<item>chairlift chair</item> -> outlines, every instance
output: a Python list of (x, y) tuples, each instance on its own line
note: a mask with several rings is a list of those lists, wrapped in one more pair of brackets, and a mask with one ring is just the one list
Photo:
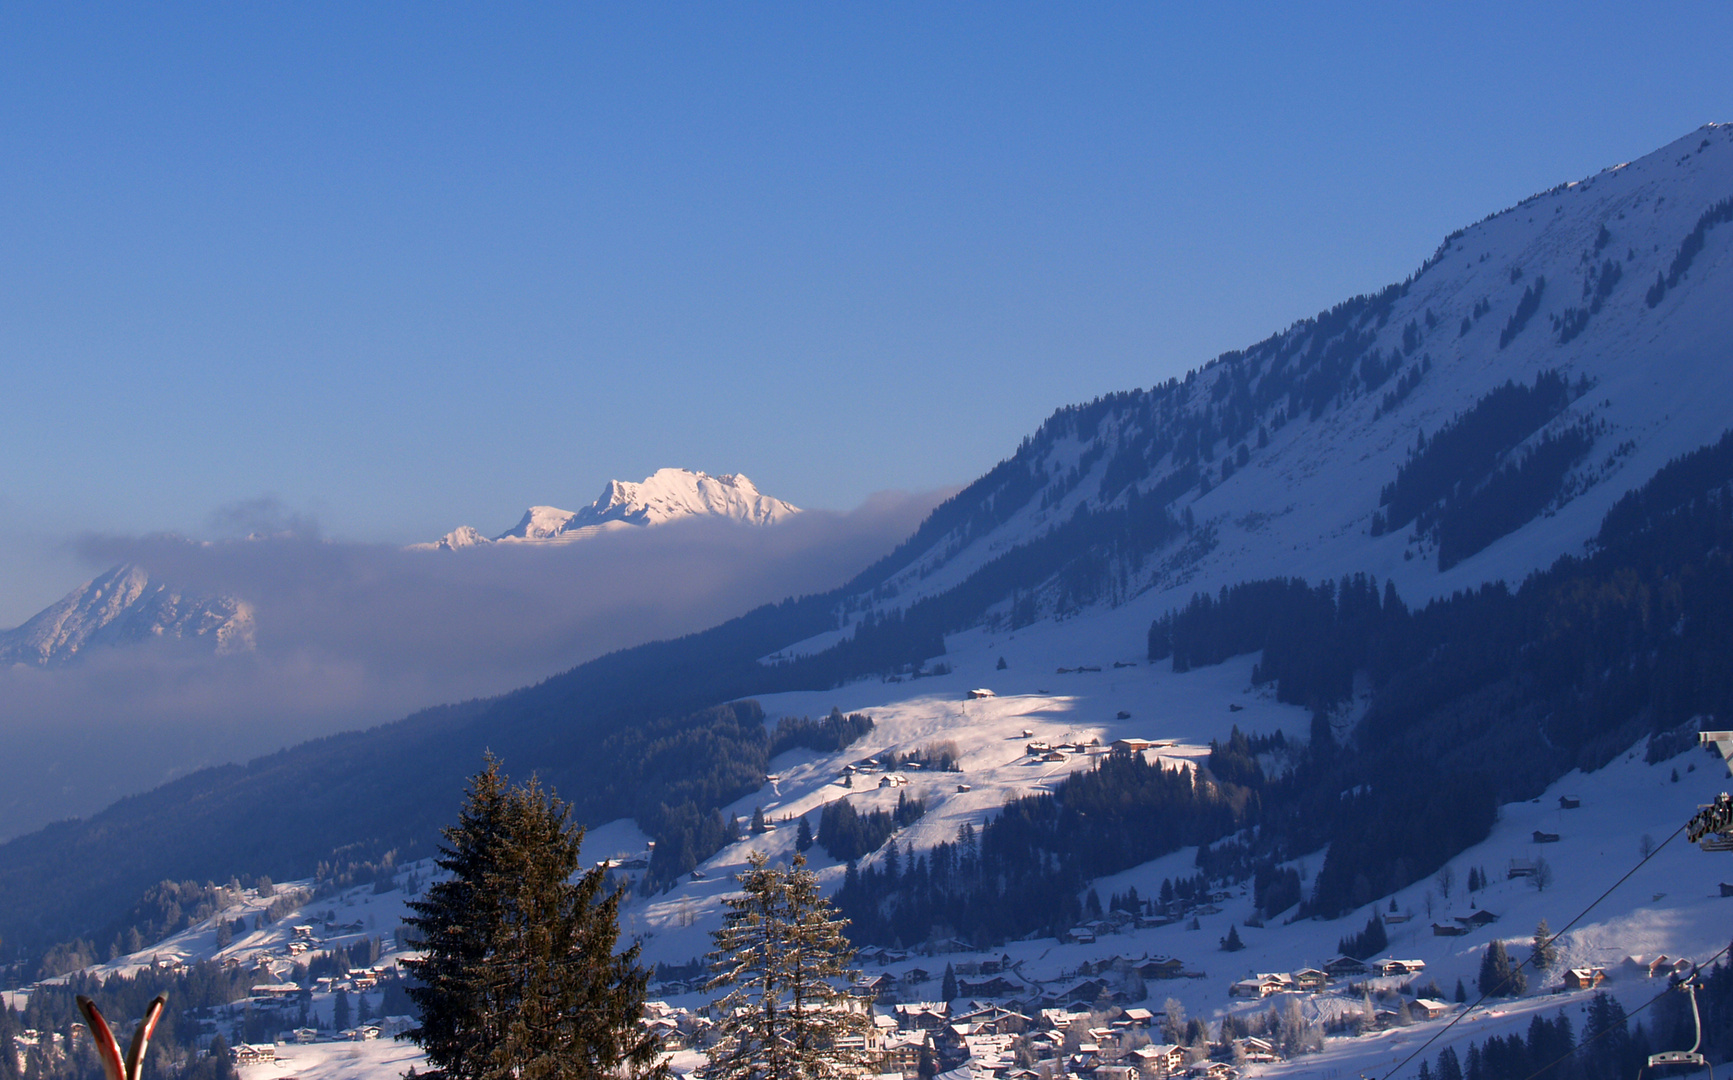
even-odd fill
[(1702, 1033), (1700, 1016), (1695, 995), (1698, 972), (1694, 970), (1691, 975), (1676, 983), (1674, 988), (1687, 993), (1691, 1001), (1696, 1037), (1692, 1047), (1683, 1051), (1665, 1051), (1649, 1056), (1647, 1060), (1647, 1067), (1652, 1068), (1666, 1066), (1689, 1066), (1708, 1070), (1708, 1080), (1714, 1080), (1712, 1065), (1700, 1051)]
[[(1723, 791), (1714, 801), (1700, 809), (1687, 825), (1687, 840), (1692, 843), (1700, 843), (1704, 851), (1733, 851), (1733, 795)], [(1733, 772), (1733, 731), (1699, 731), (1699, 744), (1716, 749), (1727, 762), (1730, 772)]]

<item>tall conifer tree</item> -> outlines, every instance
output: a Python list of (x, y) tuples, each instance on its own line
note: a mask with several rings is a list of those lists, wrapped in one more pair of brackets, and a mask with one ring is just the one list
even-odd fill
[(713, 935), (717, 950), (710, 955), (714, 976), (706, 989), (728, 991), (716, 1004), (720, 1041), (712, 1053), (709, 1076), (721, 1080), (820, 1080), (856, 1076), (865, 1065), (864, 1044), (872, 1024), (869, 1005), (835, 984), (852, 977), (846, 966), (854, 954), (842, 932), (847, 921), (836, 917), (830, 903), (819, 895), (817, 876), (805, 868), (805, 857), (797, 852), (788, 871), (769, 866), (765, 853), (752, 852), (748, 870), (739, 875), (742, 895), (728, 898), (723, 925)]
[(457, 824), (444, 830), (446, 845), (436, 863), (452, 876), (429, 886), (422, 897), (408, 904), (414, 915), (406, 921), (423, 942), (424, 956), (408, 963), (419, 984), (407, 990), (419, 1013), (420, 1025), (405, 1035), (426, 1049), (435, 1076), (449, 1080), (598, 1080), (602, 1077), (661, 1078), (654, 1039), (638, 1026), (647, 980), (635, 946), (616, 955), (618, 892), (603, 896), (604, 868), (592, 868), (574, 882), (583, 830), (570, 824), (570, 808), (534, 782), (513, 789), (490, 754), (483, 771), (474, 777)]

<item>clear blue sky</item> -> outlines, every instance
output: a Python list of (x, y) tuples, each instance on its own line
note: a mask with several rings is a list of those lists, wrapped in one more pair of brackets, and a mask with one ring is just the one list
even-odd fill
[(967, 481), (1005, 455), (1056, 406), (1158, 381), (1351, 295), (1407, 276), (1447, 232), (1536, 191), (1643, 154), (1707, 121), (1733, 119), (1733, 5), (1715, 4), (1165, 5), (191, 5), (125, 7), (42, 3), (0, 7), (0, 625), (12, 625), (82, 578), (55, 542), (86, 531), (212, 533), (217, 508), (268, 493), (347, 539), (429, 539), (462, 522), (501, 531), (532, 501), (579, 506), (610, 477), (639, 478), (664, 464), (750, 474), (766, 491), (804, 505), (846, 508), (878, 488), (924, 489)]

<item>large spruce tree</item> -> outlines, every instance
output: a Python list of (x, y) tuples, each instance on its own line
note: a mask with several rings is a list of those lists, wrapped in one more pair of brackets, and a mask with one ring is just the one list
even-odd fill
[(1487, 947), (1483, 953), (1477, 984), (1482, 995), (1489, 997), (1522, 996), (1527, 991), (1527, 979), (1520, 966), (1510, 956), (1502, 940), (1495, 939)]
[(728, 989), (716, 1005), (720, 1041), (712, 1052), (708, 1076), (721, 1080), (816, 1080), (857, 1076), (865, 1065), (865, 1041), (873, 1029), (869, 1005), (836, 984), (847, 981), (853, 952), (842, 932), (847, 921), (836, 917), (828, 901), (819, 895), (817, 876), (805, 868), (804, 856), (797, 853), (787, 871), (769, 865), (766, 854), (752, 852), (748, 870), (739, 875), (742, 895), (728, 898), (723, 925), (712, 935), (717, 949), (710, 957), (714, 975), (706, 990)]
[(421, 898), (408, 903), (414, 915), (406, 921), (423, 943), (424, 957), (407, 963), (418, 982), (407, 990), (419, 1013), (420, 1025), (405, 1035), (425, 1048), (435, 1076), (452, 1080), (590, 1080), (603, 1077), (661, 1077), (654, 1040), (638, 1025), (648, 974), (637, 964), (637, 946), (616, 954), (618, 893), (604, 894), (604, 868), (592, 868), (574, 882), (583, 830), (570, 824), (570, 808), (535, 782), (511, 788), (492, 755), (474, 778), (457, 824), (444, 830), (446, 842), (436, 863), (451, 876), (429, 886)]

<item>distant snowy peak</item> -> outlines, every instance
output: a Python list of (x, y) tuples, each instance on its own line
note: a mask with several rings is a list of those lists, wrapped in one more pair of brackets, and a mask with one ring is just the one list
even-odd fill
[(466, 525), (458, 528), (448, 533), (438, 541), (432, 544), (423, 544), (413, 545), (417, 548), (432, 548), (442, 550), (454, 550), (486, 544), (492, 542), (477, 529)]
[(254, 646), (254, 612), (247, 603), (232, 597), (200, 597), (186, 594), (152, 578), (146, 570), (133, 564), (123, 564), (90, 581), (14, 630), (0, 632), (0, 664), (23, 664), (46, 667), (68, 663), (96, 647), (124, 645), (165, 638), (202, 638), (219, 653), (246, 651)]
[(737, 473), (717, 476), (685, 469), (662, 468), (641, 482), (610, 480), (594, 503), (576, 512), (548, 506), (531, 506), (513, 528), (490, 540), (473, 527), (463, 526), (434, 543), (414, 545), (417, 549), (454, 550), (493, 543), (565, 543), (604, 531), (633, 526), (650, 526), (690, 517), (724, 518), (755, 525), (772, 525), (800, 512), (796, 506), (759, 492), (748, 478)]
[(691, 470), (664, 468), (640, 483), (610, 481), (594, 504), (577, 514), (573, 525), (579, 527), (617, 520), (632, 524), (653, 525), (688, 516), (709, 516), (726, 517), (751, 524), (770, 525), (800, 511), (795, 506), (760, 493), (748, 478), (737, 473), (714, 477)]

